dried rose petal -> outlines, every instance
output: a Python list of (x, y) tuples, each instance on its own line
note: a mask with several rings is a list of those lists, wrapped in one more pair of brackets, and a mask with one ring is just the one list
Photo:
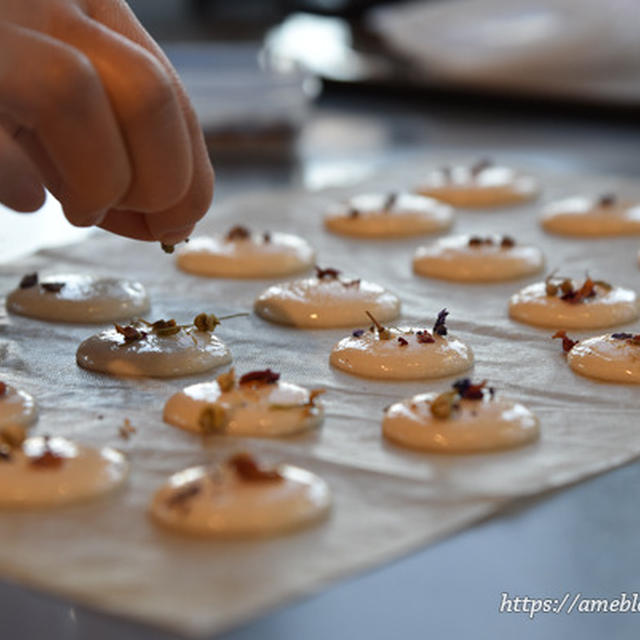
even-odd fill
[(246, 373), (239, 380), (239, 384), (242, 385), (252, 383), (274, 384), (280, 379), (280, 373), (275, 372), (268, 368), (265, 370), (257, 370)]
[(260, 468), (255, 459), (249, 453), (244, 452), (235, 454), (227, 462), (234, 470), (239, 477), (243, 480), (251, 482), (270, 482), (283, 480), (283, 476), (275, 469), (268, 470)]

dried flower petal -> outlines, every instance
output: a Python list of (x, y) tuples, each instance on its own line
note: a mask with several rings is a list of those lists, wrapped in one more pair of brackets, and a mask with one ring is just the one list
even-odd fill
[(263, 233), (262, 238), (264, 243), (267, 244), (271, 243), (272, 238), (270, 232), (267, 231)]
[(253, 383), (268, 384), (276, 384), (280, 377), (280, 373), (275, 372), (268, 368), (265, 370), (257, 370), (246, 373), (239, 380), (239, 384), (241, 385)]
[(6, 394), (7, 390), (7, 386), (5, 382), (0, 381), (0, 397), (2, 397)]
[(323, 269), (316, 265), (315, 267), (316, 273), (316, 277), (320, 280), (327, 279), (334, 280), (338, 278), (341, 272), (338, 270), (333, 268), (329, 268)]
[(487, 379), (478, 384), (473, 384), (469, 378), (462, 378), (453, 383), (453, 388), (457, 391), (461, 398), (469, 400), (481, 400), (484, 396), (484, 389), (487, 383)]
[(600, 196), (597, 202), (598, 206), (603, 207), (610, 207), (615, 204), (617, 199), (615, 194), (611, 193), (607, 193)]
[(148, 335), (146, 332), (142, 331), (135, 327), (131, 325), (122, 326), (114, 323), (115, 330), (124, 337), (125, 344), (128, 343), (143, 339)]
[(47, 448), (38, 457), (31, 458), (29, 462), (30, 466), (36, 469), (52, 469), (59, 468), (65, 462), (65, 458)]
[(471, 176), (476, 177), (482, 172), (493, 165), (493, 161), (488, 158), (482, 158), (470, 167)]
[(245, 227), (240, 225), (236, 225), (231, 228), (227, 233), (225, 239), (228, 241), (242, 240), (246, 239), (250, 237), (250, 231)]
[(434, 338), (429, 331), (425, 330), (420, 330), (416, 332), (417, 342), (423, 344), (427, 344), (436, 343)]
[(502, 238), (500, 244), (501, 248), (505, 249), (512, 248), (514, 247), (516, 243), (514, 239), (512, 237), (508, 236), (502, 236)]
[(397, 192), (391, 192), (386, 197), (382, 207), (383, 212), (387, 213), (393, 208), (397, 200), (398, 196)]
[(436, 320), (433, 327), (432, 332), (437, 335), (442, 336), (446, 336), (448, 332), (446, 325), (446, 319), (449, 313), (445, 307), (439, 312)]
[(65, 282), (47, 282), (39, 284), (43, 290), (47, 292), (54, 293), (60, 292), (65, 285)]
[(347, 213), (350, 218), (354, 219), (359, 217), (360, 213), (358, 209), (352, 206), (350, 206)]
[(245, 452), (234, 454), (226, 463), (232, 467), (240, 479), (250, 482), (270, 482), (283, 480), (283, 477), (276, 468), (268, 470), (260, 468), (253, 456)]
[(560, 338), (562, 339), (562, 347), (564, 352), (567, 353), (580, 341), (570, 339), (564, 330), (558, 330), (552, 337), (553, 339)]
[(399, 336), (397, 340), (399, 344), (401, 347), (405, 347), (409, 344), (407, 340), (404, 338), (400, 336)]
[(30, 288), (38, 284), (38, 276), (37, 271), (33, 273), (27, 274), (23, 276), (19, 284), (19, 288), (22, 289)]

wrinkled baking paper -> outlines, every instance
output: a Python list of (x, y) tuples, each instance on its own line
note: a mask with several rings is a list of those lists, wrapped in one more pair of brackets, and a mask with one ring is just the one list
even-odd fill
[[(409, 189), (433, 162), (390, 170), (356, 189), (327, 192), (284, 191), (249, 195), (222, 203), (199, 228), (199, 232), (226, 231), (232, 224), (245, 223), (258, 230), (298, 232), (316, 245), (319, 265), (342, 269), (347, 277), (363, 277), (380, 283), (399, 295), (403, 303), (402, 322), (430, 327), (439, 309), (448, 307), (450, 331), (470, 344), (476, 355), (473, 380), (487, 379), (500, 393), (521, 400), (541, 417), (541, 441), (514, 451), (481, 455), (447, 456), (416, 453), (393, 446), (381, 438), (382, 409), (390, 403), (418, 392), (447, 389), (454, 378), (422, 383), (369, 381), (332, 370), (328, 364), (329, 349), (350, 329), (304, 331), (271, 325), (254, 316), (226, 321), (215, 332), (230, 346), (238, 372), (271, 367), (287, 379), (312, 387), (325, 387), (326, 421), (317, 431), (281, 440), (239, 439), (215, 436), (205, 440), (162, 423), (163, 401), (183, 386), (211, 378), (219, 373), (167, 380), (118, 379), (82, 370), (75, 363), (75, 348), (95, 327), (50, 324), (3, 314), (0, 327), (1, 379), (30, 391), (38, 399), (42, 415), (34, 433), (62, 434), (92, 444), (118, 446), (130, 456), (132, 471), (128, 485), (106, 499), (56, 510), (0, 513), (0, 575), (105, 610), (189, 634), (210, 634), (355, 572), (404, 554), (487, 516), (515, 498), (568, 484), (634, 459), (640, 452), (637, 387), (594, 382), (571, 373), (550, 331), (518, 324), (507, 319), (507, 296), (537, 278), (491, 285), (450, 284), (411, 275), (413, 250), (430, 238), (371, 242), (333, 236), (322, 230), (322, 210), (332, 200), (363, 189)], [(331, 484), (335, 501), (331, 517), (319, 526), (269, 540), (224, 542), (185, 539), (155, 527), (145, 513), (153, 491), (172, 472), (193, 465), (220, 460), (240, 448), (255, 451), (264, 462), (288, 461), (318, 473)], [(228, 281), (195, 277), (176, 271), (173, 258), (154, 246), (100, 233), (80, 245), (46, 251), (0, 268), (1, 291), (8, 292), (24, 273), (68, 270), (134, 277), (146, 285), (154, 302), (150, 319), (173, 317), (187, 323), (200, 311), (222, 314), (251, 310), (253, 300), (271, 281)], [(459, 212), (453, 232), (502, 233), (544, 247), (548, 268), (581, 278), (588, 269), (592, 277), (632, 288), (638, 284), (637, 238), (567, 240), (544, 234), (536, 221), (540, 203), (566, 194), (611, 192), (639, 196), (630, 183), (608, 178), (544, 175), (537, 171), (545, 190), (537, 203), (490, 212)], [(117, 437), (118, 428), (127, 417), (138, 431), (126, 442)], [(640, 331), (637, 321), (624, 330)]]

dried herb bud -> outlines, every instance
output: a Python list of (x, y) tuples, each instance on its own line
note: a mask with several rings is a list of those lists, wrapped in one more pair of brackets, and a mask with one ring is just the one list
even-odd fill
[(401, 347), (405, 347), (409, 345), (408, 341), (404, 338), (400, 336), (397, 340), (399, 344)]
[(545, 284), (545, 291), (547, 296), (555, 297), (557, 295), (558, 291), (558, 286), (553, 283), (549, 281), (548, 280)]
[(570, 339), (564, 330), (558, 330), (552, 337), (553, 339), (560, 338), (562, 339), (562, 347), (564, 353), (568, 353), (579, 341)]
[(225, 409), (219, 405), (215, 404), (209, 404), (202, 408), (198, 418), (198, 425), (203, 433), (208, 434), (223, 431), (227, 423), (227, 415)]
[(439, 312), (436, 320), (433, 327), (432, 332), (437, 335), (442, 336), (446, 336), (448, 332), (446, 325), (446, 319), (449, 314), (446, 307)]
[(0, 431), (0, 441), (9, 447), (15, 449), (21, 447), (26, 438), (26, 432), (24, 428), (18, 425), (13, 424), (3, 427)]
[(131, 325), (123, 326), (114, 323), (115, 330), (124, 337), (125, 343), (133, 342), (145, 338), (148, 334)]
[(634, 336), (633, 334), (624, 332), (620, 332), (616, 333), (613, 333), (611, 336), (612, 338), (620, 340), (627, 340), (633, 338)]
[(341, 272), (338, 270), (333, 268), (329, 268), (323, 269), (316, 265), (315, 268), (316, 272), (316, 276), (319, 280), (328, 279), (333, 280), (338, 278)]
[(353, 330), (352, 335), (353, 337), (358, 338), (362, 337), (364, 335), (365, 331), (364, 329)]
[(19, 284), (19, 288), (22, 289), (30, 288), (38, 284), (38, 276), (37, 272), (36, 272), (23, 276)]
[(217, 326), (221, 323), (220, 319), (214, 314), (207, 314), (203, 312), (197, 315), (194, 319), (193, 323), (196, 328), (200, 331), (207, 332), (213, 332)]
[(161, 248), (165, 253), (170, 254), (174, 253), (175, 249), (175, 245), (162, 242), (161, 244)]
[(436, 343), (434, 338), (429, 331), (425, 330), (420, 330), (416, 332), (417, 342), (421, 344), (427, 344)]
[(261, 468), (250, 454), (246, 453), (237, 453), (228, 460), (227, 464), (232, 467), (240, 479), (250, 482), (266, 482), (281, 481), (284, 477), (275, 469), (266, 470)]
[(176, 334), (180, 332), (182, 328), (176, 323), (175, 319), (165, 320), (162, 319), (152, 323), (151, 327), (154, 334), (160, 337), (167, 337)]
[(219, 375), (216, 379), (219, 387), (222, 392), (227, 392), (235, 387), (235, 370), (236, 369), (232, 368), (227, 372)]
[(512, 248), (514, 247), (516, 243), (514, 239), (512, 237), (508, 236), (503, 236), (500, 243), (501, 248), (505, 249)]
[(183, 487), (169, 496), (166, 502), (167, 506), (171, 508), (181, 507), (185, 507), (187, 502), (202, 492), (202, 485), (197, 482), (193, 482)]
[(229, 230), (226, 235), (226, 240), (229, 241), (242, 240), (246, 239), (250, 237), (250, 231), (245, 227), (240, 225), (236, 225)]
[(43, 290), (47, 292), (56, 293), (61, 291), (66, 284), (63, 282), (47, 282), (39, 284)]
[(468, 246), (471, 247), (478, 247), (483, 245), (484, 243), (484, 239), (479, 236), (474, 235), (469, 238), (468, 242)]
[(449, 391), (438, 395), (431, 403), (430, 408), (431, 414), (438, 419), (446, 419), (450, 417), (453, 411), (457, 408), (459, 397), (457, 391)]
[(391, 339), (392, 335), (389, 329), (380, 324), (375, 318), (369, 311), (365, 311), (366, 315), (371, 319), (375, 326), (378, 332), (378, 336), (380, 340), (387, 340)]
[(600, 196), (597, 202), (598, 206), (603, 207), (609, 207), (613, 206), (616, 202), (617, 199), (614, 193), (607, 193)]
[(253, 383), (270, 384), (276, 384), (280, 377), (280, 373), (275, 372), (268, 368), (269, 369), (252, 371), (245, 374), (239, 379), (239, 384), (241, 385)]

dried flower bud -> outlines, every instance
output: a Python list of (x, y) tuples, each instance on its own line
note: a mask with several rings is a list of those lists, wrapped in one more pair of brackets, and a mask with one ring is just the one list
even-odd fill
[(323, 269), (316, 265), (315, 267), (316, 273), (316, 277), (320, 280), (328, 279), (330, 280), (334, 280), (338, 278), (341, 272), (338, 270), (333, 268), (329, 268)]
[(399, 344), (401, 347), (405, 347), (409, 344), (407, 340), (404, 338), (400, 336), (399, 336), (397, 340)]
[(429, 331), (425, 330), (420, 330), (416, 332), (416, 338), (418, 343), (423, 344), (430, 344), (435, 342), (434, 338)]
[(162, 242), (161, 244), (161, 248), (165, 253), (170, 254), (174, 253), (175, 247), (175, 245)]
[(219, 375), (216, 379), (219, 387), (222, 392), (227, 392), (235, 387), (235, 370), (236, 369), (232, 368), (227, 372)]
[(446, 419), (450, 417), (453, 411), (458, 405), (458, 401), (459, 397), (457, 391), (450, 391), (439, 394), (431, 403), (430, 410), (433, 416), (439, 419)]
[(597, 202), (598, 206), (603, 207), (609, 207), (613, 206), (616, 202), (617, 199), (614, 193), (608, 193), (600, 196)]
[(207, 314), (203, 312), (197, 315), (194, 319), (193, 323), (196, 328), (200, 331), (207, 332), (213, 332), (217, 326), (221, 323), (220, 319), (214, 314)]
[(512, 237), (508, 236), (503, 236), (500, 243), (501, 248), (506, 249), (512, 248), (514, 247), (516, 243), (514, 239)]
[(442, 337), (446, 336), (448, 332), (446, 325), (446, 319), (449, 314), (448, 310), (444, 307), (438, 314), (437, 318), (434, 324), (432, 331), (433, 333)]
[(226, 236), (227, 241), (243, 240), (250, 237), (250, 231), (245, 227), (240, 225), (236, 225), (231, 228), (228, 232)]
[(564, 353), (568, 353), (579, 341), (570, 339), (564, 330), (558, 330), (552, 337), (553, 339), (560, 338), (562, 339), (562, 347)]
[(227, 423), (227, 415), (225, 409), (219, 405), (215, 404), (209, 404), (202, 408), (198, 418), (198, 425), (203, 433), (209, 434), (223, 431)]
[(115, 330), (124, 337), (125, 343), (129, 343), (145, 338), (148, 334), (131, 325), (123, 326), (114, 323)]
[(21, 447), (26, 438), (26, 432), (24, 428), (15, 424), (4, 426), (0, 431), (0, 441), (9, 447), (15, 449)]

